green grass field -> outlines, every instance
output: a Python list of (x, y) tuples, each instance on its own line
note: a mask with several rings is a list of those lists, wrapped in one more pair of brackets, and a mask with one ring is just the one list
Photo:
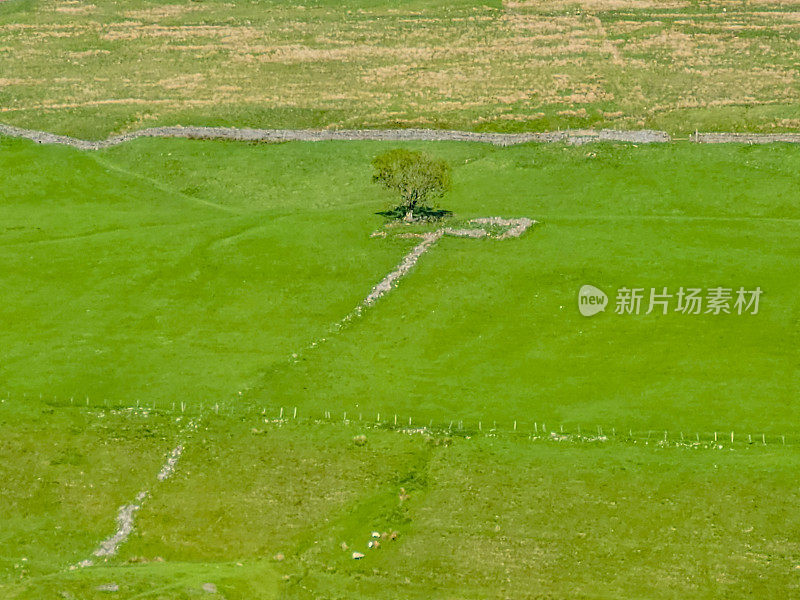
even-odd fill
[[(259, 420), (213, 416), (187, 442), (187, 454), (176, 478), (157, 487), (139, 517), (133, 537), (110, 564), (70, 572), (62, 567), (90, 552), (88, 533), (111, 529), (108, 515), (90, 505), (84, 511), (98, 520), (94, 528), (74, 523), (54, 532), (44, 522), (15, 527), (15, 534), (29, 536), (24, 550), (9, 540), (3, 549), (18, 561), (5, 567), (3, 597), (36, 599), (46, 597), (109, 598), (98, 586), (115, 582), (123, 598), (392, 598), (583, 598), (784, 597), (797, 593), (798, 532), (796, 475), (797, 450), (789, 447), (740, 446), (735, 450), (643, 447), (613, 442), (598, 445), (484, 437), (434, 444), (445, 439), (335, 424), (268, 426)], [(397, 540), (384, 540), (379, 550), (366, 548), (372, 532), (397, 531)], [(33, 489), (26, 506), (45, 501), (43, 490)], [(200, 593), (202, 584), (216, 584), (219, 597)], [(366, 431), (367, 446), (354, 446), (351, 436)], [(146, 420), (151, 431), (165, 421), (153, 414)], [(402, 487), (410, 497), (400, 505), (397, 493)], [(48, 473), (64, 472), (69, 467), (50, 465)], [(366, 553), (361, 561), (352, 560), (351, 551)]]
[[(391, 198), (369, 182), (369, 159), (387, 146), (375, 142), (265, 145), (143, 140), (96, 154), (5, 140), (2, 151), (6, 223), (0, 254), (5, 275), (2, 344), (6, 351), (6, 391), (12, 395), (89, 399), (91, 403), (217, 403), (245, 398), (251, 404), (299, 407), (304, 417), (316, 410), (395, 413), (420, 418), (543, 422), (708, 432), (716, 429), (790, 434), (796, 396), (797, 304), (792, 276), (798, 265), (797, 151), (787, 146), (714, 148), (685, 145), (664, 148), (524, 146), (502, 150), (480, 145), (438, 144), (428, 148), (456, 164), (455, 188), (445, 202), (462, 218), (492, 215), (533, 217), (541, 222), (517, 241), (444, 239), (422, 258), (414, 273), (367, 315), (314, 349), (300, 351), (326, 335), (415, 244), (414, 239), (370, 238)], [(764, 294), (759, 315), (603, 315), (587, 320), (576, 311), (576, 293), (584, 282), (612, 291), (620, 287), (762, 287)]]
[(165, 3), (145, 0), (94, 2), (87, 0), (7, 0), (0, 4), (0, 122), (92, 138), (158, 124), (231, 125), (265, 127), (427, 127), (501, 131), (539, 131), (570, 127), (656, 128), (683, 135), (695, 131), (797, 131), (800, 127), (800, 83), (797, 72), (800, 4), (794, 0), (706, 1), (684, 0), (579, 0), (575, 1), (419, 0), (399, 3), (386, 0), (314, 1), (300, 4), (274, 0), (235, 2), (217, 0)]
[[(791, 145), (703, 145), (679, 141), (693, 131), (779, 132), (800, 130), (799, 3), (793, 0), (578, 0), (574, 2), (441, 0), (181, 1), (0, 0), (0, 123), (94, 139), (157, 125), (216, 125), (270, 128), (422, 128), (512, 132), (578, 128), (661, 129), (679, 140), (668, 144), (528, 144), (505, 148), (466, 142), (383, 142), (255, 143), (142, 138), (94, 153), (0, 137), (0, 598), (12, 600), (535, 599), (783, 599), (800, 594), (799, 470), (800, 305), (796, 280), (800, 267), (800, 149)], [(395, 147), (426, 151), (453, 166), (453, 187), (440, 203), (455, 214), (442, 224), (388, 226), (379, 214), (397, 200), (370, 182), (372, 157)], [(615, 314), (616, 290), (630, 288), (655, 288), (763, 289), (758, 314)], [(519, 239), (441, 237), (390, 293), (357, 315), (354, 310), (418, 243), (422, 232), (492, 216), (537, 220)], [(586, 283), (606, 291), (612, 304), (591, 319), (578, 313), (578, 290)]]
[[(0, 230), (2, 387), (0, 391), (0, 596), (11, 598), (213, 598), (202, 584), (215, 583), (218, 598), (779, 598), (797, 595), (800, 572), (796, 476), (800, 431), (795, 415), (798, 392), (798, 310), (795, 279), (800, 261), (799, 151), (790, 145), (527, 145), (504, 149), (469, 143), (405, 144), (445, 158), (454, 166), (454, 188), (441, 203), (461, 221), (481, 216), (530, 217), (540, 222), (517, 240), (442, 238), (396, 288), (344, 328), (335, 328), (417, 242), (395, 236), (372, 238), (393, 198), (369, 182), (369, 160), (392, 145), (377, 142), (256, 144), (142, 139), (97, 153), (0, 138)], [(764, 291), (758, 315), (615, 315), (612, 310), (588, 319), (577, 313), (577, 291), (586, 282), (612, 293), (619, 287), (761, 287)], [(118, 556), (93, 568), (69, 570), (114, 531), (115, 511), (142, 490), (150, 491)], [(155, 478), (166, 456), (179, 442), (186, 446), (175, 476), (162, 483)], [(604, 432), (608, 440), (549, 440), (561, 428), (571, 434)], [(399, 533), (377, 550), (366, 550), (371, 531)], [(400, 424), (434, 425), (428, 433), (409, 435), (393, 427), (395, 413)], [(113, 581), (117, 595), (96, 589)]]

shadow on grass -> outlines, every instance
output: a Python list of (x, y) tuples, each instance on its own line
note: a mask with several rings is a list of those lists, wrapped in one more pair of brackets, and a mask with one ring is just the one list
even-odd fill
[[(427, 207), (419, 207), (413, 210), (413, 218), (419, 220), (436, 220), (452, 216), (452, 211), (441, 209), (435, 209)], [(375, 214), (391, 219), (402, 219), (406, 217), (407, 209), (401, 205), (385, 211), (380, 211)]]

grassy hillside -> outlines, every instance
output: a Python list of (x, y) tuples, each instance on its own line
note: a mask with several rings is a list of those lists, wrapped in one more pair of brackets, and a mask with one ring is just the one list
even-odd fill
[(681, 134), (702, 130), (796, 131), (800, 126), (798, 71), (798, 2), (781, 0), (636, 2), (628, 0), (561, 2), (480, 0), (391, 2), (384, 0), (289, 2), (266, 0), (250, 2), (205, 1), (164, 3), (139, 0), (93, 3), (86, 0), (12, 0), (0, 3), (0, 54), (4, 67), (0, 82), (0, 121), (94, 138), (154, 124), (226, 124), (268, 127), (444, 127), (475, 130), (545, 130), (569, 127), (658, 128)]
[[(145, 139), (94, 153), (5, 139), (0, 141), (0, 265), (2, 269), (0, 429), (0, 596), (12, 598), (107, 598), (98, 586), (115, 583), (124, 598), (193, 598), (212, 582), (219, 598), (568, 598), (786, 597), (797, 592), (797, 488), (798, 307), (793, 280), (800, 260), (797, 179), (800, 153), (792, 146), (620, 145), (490, 147), (463, 143), (406, 144), (446, 158), (454, 167), (454, 189), (442, 202), (460, 221), (481, 216), (531, 217), (541, 222), (517, 240), (442, 238), (392, 292), (339, 331), (335, 327), (418, 241), (400, 237), (371, 238), (392, 198), (369, 182), (369, 159), (393, 145), (376, 142), (256, 144)], [(576, 294), (585, 282), (601, 287), (760, 286), (764, 293), (758, 315), (578, 315)], [(118, 557), (91, 569), (69, 570), (114, 531), (115, 511), (143, 489), (150, 492)], [(155, 480), (167, 453), (180, 443), (186, 448), (174, 478)], [(402, 423), (438, 425), (437, 431), (410, 435), (391, 426), (395, 412)], [(551, 439), (546, 431), (604, 432), (609, 439)], [(375, 551), (366, 549), (372, 531), (399, 533)]]
[[(624, 146), (494, 148), (478, 145), (440, 144), (426, 147), (456, 164), (455, 187), (445, 203), (462, 218), (492, 215), (532, 217), (542, 222), (517, 241), (442, 239), (397, 290), (336, 336), (327, 334), (416, 243), (411, 239), (369, 237), (383, 222), (375, 213), (392, 199), (369, 182), (369, 159), (387, 146), (376, 142), (270, 145), (144, 140), (96, 154), (4, 140), (4, 234), (0, 247), (4, 275), (4, 390), (16, 396), (89, 397), (90, 401), (210, 404), (244, 396), (246, 404), (299, 407), (304, 417), (323, 411), (410, 416), (423, 421), (478, 420), (664, 430), (796, 433), (792, 416), (797, 395), (797, 304), (792, 276), (798, 265), (797, 151), (787, 146), (704, 148), (690, 145), (649, 149)], [(613, 293), (619, 287), (761, 287), (764, 291), (759, 315), (614, 315), (613, 310), (588, 320), (576, 311), (576, 291), (587, 282)], [(309, 342), (328, 340), (307, 351)]]
[[(529, 440), (527, 435), (475, 436), (409, 435), (359, 424), (267, 423), (256, 416), (206, 414), (195, 431), (180, 436), (187, 449), (177, 474), (167, 482), (155, 483), (156, 462), (174, 442), (175, 414), (128, 410), (123, 418), (104, 411), (60, 407), (55, 413), (45, 407), (46, 425), (37, 420), (36, 436), (50, 435), (54, 448), (37, 449), (36, 462), (17, 469), (4, 462), (2, 566), (0, 588), (4, 598), (31, 599), (50, 597), (97, 599), (110, 596), (101, 586), (116, 585), (122, 598), (186, 599), (199, 597), (256, 600), (275, 598), (589, 598), (782, 597), (796, 593), (800, 548), (797, 542), (797, 447), (755, 445), (676, 447), (609, 442)], [(117, 558), (88, 569), (68, 570), (113, 529), (113, 509), (142, 488), (152, 491), (137, 518), (136, 530)], [(5, 402), (0, 410), (4, 455), (16, 459), (24, 447), (11, 432), (16, 428)], [(66, 439), (52, 433), (65, 424), (82, 424), (89, 432)], [(396, 539), (380, 538), (381, 548), (367, 548), (373, 532), (397, 534)], [(25, 420), (35, 418), (40, 408), (28, 402)], [(366, 446), (354, 445), (353, 435), (366, 433)], [(217, 588), (216, 596), (201, 591), (210, 582)], [(144, 460), (130, 470), (131, 455)], [(352, 560), (354, 550), (366, 556)]]

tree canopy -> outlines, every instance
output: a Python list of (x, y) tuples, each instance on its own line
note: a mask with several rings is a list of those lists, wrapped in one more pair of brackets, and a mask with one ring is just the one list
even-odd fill
[(399, 149), (395, 149), (373, 158), (372, 165), (374, 169), (373, 181), (400, 194), (401, 205), (397, 207), (408, 218), (412, 218), (420, 213), (432, 212), (426, 203), (433, 198), (440, 197), (451, 187), (451, 170), (449, 165), (444, 159), (437, 159), (421, 152)]

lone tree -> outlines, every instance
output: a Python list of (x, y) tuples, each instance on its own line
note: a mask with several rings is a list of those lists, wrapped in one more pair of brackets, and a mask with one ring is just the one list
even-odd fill
[(445, 160), (433, 158), (424, 153), (400, 149), (395, 149), (373, 158), (372, 165), (374, 169), (373, 181), (399, 194), (403, 202), (393, 209), (380, 214), (397, 218), (402, 217), (410, 221), (417, 217), (441, 217), (451, 213), (447, 211), (433, 209), (426, 204), (430, 199), (441, 197), (451, 186), (450, 166)]

